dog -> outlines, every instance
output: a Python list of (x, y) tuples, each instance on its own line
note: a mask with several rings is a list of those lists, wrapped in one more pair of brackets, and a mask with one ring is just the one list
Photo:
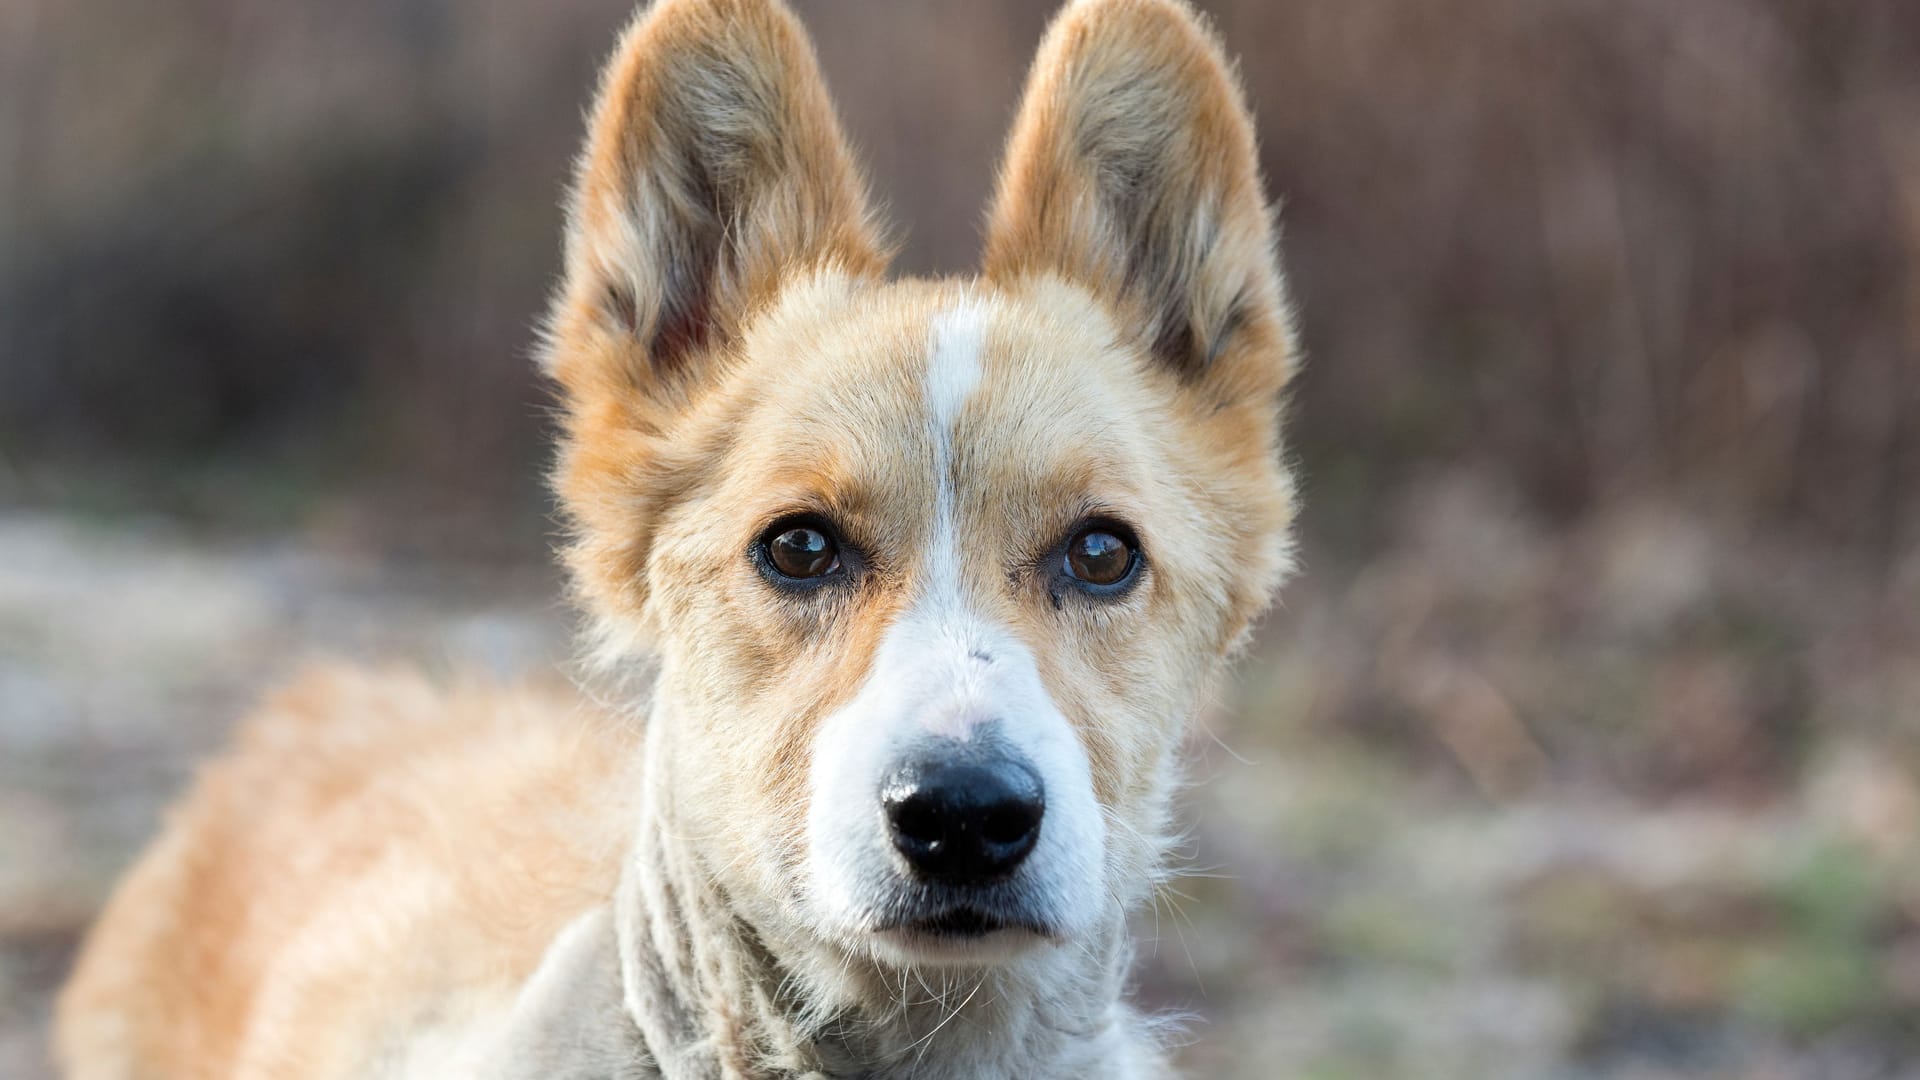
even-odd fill
[(571, 192), (563, 268), (539, 352), (563, 404), (553, 485), (571, 529), (565, 553), (594, 669), (627, 691), (598, 708), (571, 691), (432, 686), (404, 673), (321, 669), (269, 701), (198, 781), (104, 910), (61, 1001), (57, 1050), (70, 1077), (1145, 1078), (1171, 1070), (1158, 1025), (1124, 1004), (1129, 918), (1161, 879), (1183, 731), (1290, 569), (1295, 497), (1280, 437), (1284, 395), (1297, 353), (1247, 106), (1217, 41), (1183, 0), (1074, 0), (1049, 27), (1023, 96), (989, 214), (982, 272), (972, 279), (889, 280), (888, 250), (801, 26), (779, 0), (661, 0), (635, 16), (604, 73)]

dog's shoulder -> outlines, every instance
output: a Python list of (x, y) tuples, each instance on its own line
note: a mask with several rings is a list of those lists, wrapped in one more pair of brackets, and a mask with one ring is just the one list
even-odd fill
[[(656, 1080), (661, 1074), (626, 1006), (619, 949), (611, 906), (602, 906), (578, 917), (558, 935), (536, 971), (521, 990), (510, 1014), (488, 1042), (484, 1060), (474, 1074), (481, 1080)], [(445, 1063), (427, 1059), (417, 1075), (436, 1078), (445, 1075)]]
[(566, 691), (437, 684), (416, 675), (334, 667), (312, 670), (273, 697), (240, 730), (233, 750), (208, 765), (169, 816), (164, 832), (122, 884), (94, 931), (61, 1005), (59, 1044), (73, 1077), (158, 1074), (307, 1076), (364, 1075), (370, 1062), (405, 1050), (384, 1044), (394, 1033), (439, 1028), (506, 1006), (563, 925), (611, 895), (623, 836), (621, 766), (633, 759), (628, 736)]

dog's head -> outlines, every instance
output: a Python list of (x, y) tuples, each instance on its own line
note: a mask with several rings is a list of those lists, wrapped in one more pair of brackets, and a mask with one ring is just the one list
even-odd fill
[(1081, 0), (1056, 20), (1033, 70), (991, 212), (983, 274), (972, 281), (890, 281), (865, 194), (800, 25), (776, 0), (663, 0), (636, 20), (607, 71), (573, 193), (565, 281), (554, 303), (544, 361), (566, 405), (557, 486), (575, 531), (568, 562), (606, 654), (653, 653), (661, 667), (649, 752), (663, 755), (674, 821), (721, 889), (768, 937), (907, 966), (989, 964), (1106, 926), (1151, 887), (1175, 754), (1185, 724), (1285, 572), (1292, 498), (1278, 443), (1279, 399), (1292, 364), (1288, 322), (1248, 115), (1214, 41), (1175, 0)]

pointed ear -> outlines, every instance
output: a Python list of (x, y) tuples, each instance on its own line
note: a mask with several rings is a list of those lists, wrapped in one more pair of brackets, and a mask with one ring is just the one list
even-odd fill
[(1186, 5), (1176, 0), (1078, 0), (1057, 16), (1039, 49), (1009, 143), (989, 221), (984, 273), (1004, 283), (1029, 274), (1058, 274), (1108, 301), (1156, 358), (1186, 379), (1227, 378), (1237, 392), (1278, 391), (1291, 367), (1288, 324), (1270, 214), (1261, 189), (1251, 117), (1217, 42)]
[(862, 181), (831, 105), (810, 43), (794, 15), (778, 0), (658, 0), (629, 26), (604, 74), (570, 197), (564, 282), (552, 305), (541, 363), (574, 401), (597, 387), (636, 386), (648, 395), (686, 385), (714, 352), (734, 340), (746, 316), (792, 272), (831, 265), (854, 275), (878, 274), (886, 262)]

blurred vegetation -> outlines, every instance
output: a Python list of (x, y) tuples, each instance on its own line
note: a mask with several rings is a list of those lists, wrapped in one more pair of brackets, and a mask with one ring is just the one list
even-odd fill
[[(1193, 861), (1236, 876), (1186, 878), (1151, 922), (1142, 978), (1149, 999), (1206, 1016), (1188, 1053), (1197, 1075), (1337, 1077), (1920, 1077), (1920, 108), (1920, 5), (1903, 0), (1286, 0), (1201, 0), (1237, 56), (1256, 110), (1307, 349), (1291, 430), (1304, 477), (1306, 569), (1197, 745)], [(69, 655), (88, 573), (133, 593), (155, 514), (166, 522), (199, 586), (295, 595), (340, 579), (235, 557), (249, 536), (343, 553), (411, 581), (420, 560), (539, 561), (549, 530), (538, 479), (547, 396), (526, 359), (532, 325), (558, 262), (558, 199), (595, 69), (629, 10), (624, 0), (337, 0), (331, 4), (16, 0), (0, 7), (0, 510), (90, 523), (87, 544), (57, 529), (0, 530), (0, 561), (41, 570), (0, 573), (0, 641), (27, 658)], [(1000, 140), (1049, 4), (797, 0), (846, 118), (905, 239), (905, 271), (969, 270)], [(0, 661), (0, 739), (57, 715), (96, 669), (19, 676)], [(206, 668), (251, 690), (262, 640), (205, 616)], [(0, 807), (0, 825), (66, 820), (84, 784)], [(127, 750), (97, 732), (33, 766), (39, 779)], [(0, 1012), (52, 981), (43, 937), (31, 938), (36, 975), (0, 980)], [(230, 603), (295, 639), (314, 623), (252, 598)], [(170, 701), (182, 708), (241, 697), (201, 687)]]
[[(1323, 531), (1364, 542), (1379, 537), (1378, 491), (1445, 461), (1506, 473), (1529, 503), (1565, 520), (1614, 499), (1664, 491), (1745, 530), (1789, 529), (1884, 560), (1912, 543), (1920, 442), (1908, 420), (1920, 409), (1920, 124), (1915, 124), (1920, 14), (1901, 0), (1628, 0), (1468, 0), (1443, 6), (1340, 0), (1224, 0), (1208, 5), (1237, 55), (1259, 115), (1271, 188), (1286, 201), (1286, 245), (1313, 365), (1300, 387), (1296, 435)], [(539, 390), (523, 362), (530, 324), (557, 258), (557, 197), (595, 65), (628, 11), (622, 1), (352, 0), (320, 6), (204, 0), (161, 8), (27, 0), (8, 6), (0, 78), (0, 309), (8, 391), (0, 405), (11, 487), (33, 486), (44, 463), (151, 464), (164, 480), (178, 462), (271, 449), (310, 466), (352, 459), (334, 478), (355, 486), (376, 465), (401, 488), (470, 490), (489, 505), (537, 460)], [(849, 123), (906, 232), (906, 269), (965, 271), (1002, 131), (1047, 5), (991, 0), (959, 8), (802, 2)]]

